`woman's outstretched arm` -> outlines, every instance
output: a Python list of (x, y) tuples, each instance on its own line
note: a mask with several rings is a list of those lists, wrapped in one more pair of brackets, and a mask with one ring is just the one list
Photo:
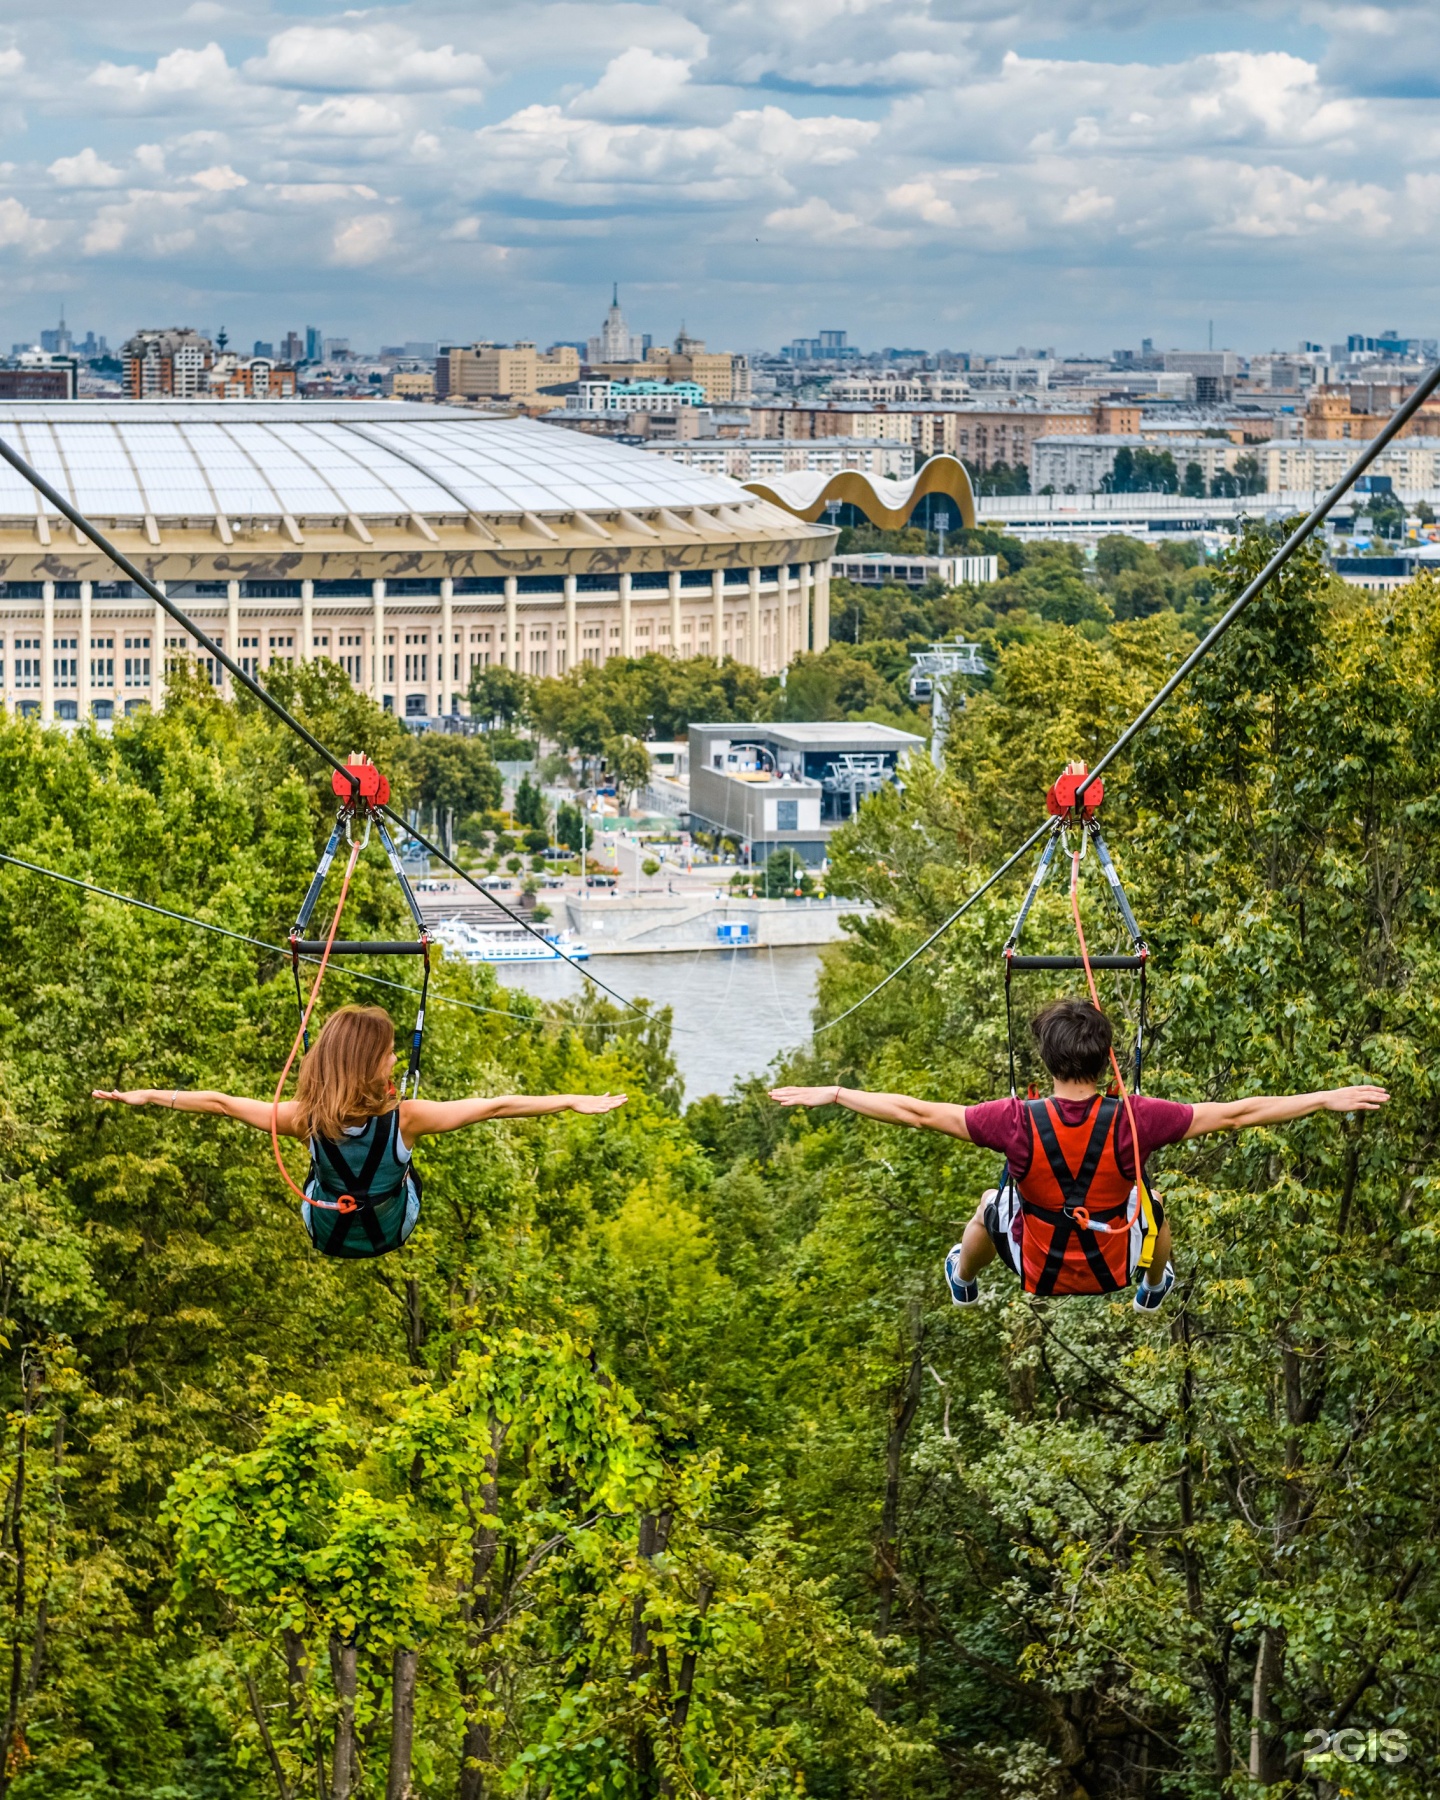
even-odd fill
[(413, 1143), (418, 1137), (444, 1133), (486, 1120), (532, 1117), (568, 1111), (594, 1115), (608, 1112), (626, 1103), (625, 1094), (606, 1094), (601, 1096), (569, 1095), (473, 1097), (454, 1101), (413, 1100), (402, 1103), (401, 1131), (406, 1142)]
[[(251, 1125), (268, 1133), (271, 1128), (272, 1106), (270, 1102), (211, 1091), (166, 1090), (145, 1089), (141, 1090), (93, 1090), (93, 1097), (99, 1100), (113, 1101), (136, 1107), (153, 1105), (178, 1111), (218, 1114)], [(280, 1103), (278, 1111), (278, 1131), (281, 1136), (296, 1137), (300, 1135), (294, 1124), (295, 1105), (289, 1101)]]

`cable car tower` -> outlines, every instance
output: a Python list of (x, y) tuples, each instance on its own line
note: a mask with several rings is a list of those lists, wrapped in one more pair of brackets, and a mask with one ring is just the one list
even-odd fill
[(955, 677), (963, 675), (982, 676), (988, 672), (978, 644), (956, 641), (933, 643), (929, 651), (912, 653), (912, 669), (909, 686), (911, 700), (931, 700), (931, 759), (937, 768), (943, 767), (945, 743), (952, 709), (951, 684)]

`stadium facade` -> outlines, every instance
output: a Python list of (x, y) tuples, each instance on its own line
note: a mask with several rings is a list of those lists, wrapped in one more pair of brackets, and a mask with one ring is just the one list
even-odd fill
[[(803, 521), (733, 482), (622, 446), (520, 420), (388, 403), (128, 402), (0, 403), (0, 432), (252, 674), (277, 661), (329, 657), (387, 708), (412, 719), (462, 711), (472, 670), (496, 663), (539, 677), (618, 655), (728, 655), (773, 674), (801, 650), (828, 643), (828, 572), (836, 531)], [(166, 663), (197, 647), (8, 465), (0, 464), (0, 640), (5, 704), (44, 719), (104, 718), (163, 702)]]

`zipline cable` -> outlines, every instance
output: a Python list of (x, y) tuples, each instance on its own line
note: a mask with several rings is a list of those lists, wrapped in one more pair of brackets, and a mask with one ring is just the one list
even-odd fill
[[(124, 894), (1, 852), (0, 863), (11, 865), (65, 884), (186, 925), (284, 957), (289, 955), (288, 948)], [(437, 992), (433, 997), (439, 1003), (478, 1013), (508, 1019), (522, 1026), (528, 1023), (552, 1024), (568, 1027), (572, 1021), (550, 1019), (543, 1015), (528, 1016), (509, 1009), (493, 1008)], [(382, 986), (417, 997), (421, 990), (407, 984), (342, 965), (335, 965), (330, 972), (346, 978)], [(623, 1021), (618, 1024), (600, 1028), (606, 1032), (630, 1028), (634, 1022)], [(313, 966), (319, 959), (306, 954), (299, 959)]]
[[(304, 743), (350, 783), (352, 794), (358, 793), (358, 776), (317, 738), (286, 707), (213, 640), (78, 509), (21, 456), (5, 438), (0, 435), (0, 456), (10, 464), (84, 536), (119, 568), (230, 673), (255, 698), (301, 738)], [(418, 843), (475, 888), (528, 933), (546, 944), (586, 979), (637, 1014), (643, 1010), (599, 979), (535, 928), (386, 805), (380, 810)], [(163, 645), (157, 647), (163, 665)]]
[[(1440, 385), (1440, 366), (1438, 362), (1337, 482), (1291, 534), (1172, 675), (1094, 765), (1076, 789), (1076, 800), (1081, 803), (1088, 787), (1124, 751), (1266, 585), (1275, 577), (1354, 483), (1393, 440)], [(1050, 826), (1048, 820), (917, 949), (845, 1012), (815, 1029), (813, 1036), (821, 1035), (855, 1013), (936, 942), (984, 892), (1004, 875)]]
[(892, 970), (871, 990), (842, 1014), (815, 1029), (814, 1035), (818, 1036), (841, 1023), (871, 999), (923, 954), (1023, 857), (1026, 853), (1052, 826), (1049, 818), (958, 907), (943, 922), (923, 943)]

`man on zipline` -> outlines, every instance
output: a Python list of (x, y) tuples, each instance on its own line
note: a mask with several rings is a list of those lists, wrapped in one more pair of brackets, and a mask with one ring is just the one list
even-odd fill
[(940, 1131), (1002, 1153), (1007, 1161), (1000, 1187), (985, 1194), (944, 1268), (955, 1304), (978, 1302), (978, 1273), (998, 1256), (1036, 1295), (1116, 1292), (1140, 1275), (1133, 1305), (1143, 1312), (1158, 1308), (1174, 1284), (1170, 1228), (1158, 1201), (1146, 1192), (1145, 1157), (1167, 1145), (1218, 1131), (1285, 1122), (1319, 1111), (1358, 1112), (1377, 1110), (1389, 1096), (1376, 1086), (1353, 1086), (1292, 1096), (1258, 1096), (1226, 1102), (1185, 1104), (1137, 1095), (1128, 1102), (1142, 1146), (1138, 1170), (1127, 1109), (1119, 1099), (1095, 1091), (1109, 1064), (1113, 1033), (1109, 1018), (1087, 1000), (1066, 998), (1047, 1005), (1030, 1027), (1054, 1086), (1051, 1099), (1010, 1098), (968, 1106), (834, 1087), (774, 1089), (771, 1098), (787, 1107), (835, 1104), (885, 1122)]

